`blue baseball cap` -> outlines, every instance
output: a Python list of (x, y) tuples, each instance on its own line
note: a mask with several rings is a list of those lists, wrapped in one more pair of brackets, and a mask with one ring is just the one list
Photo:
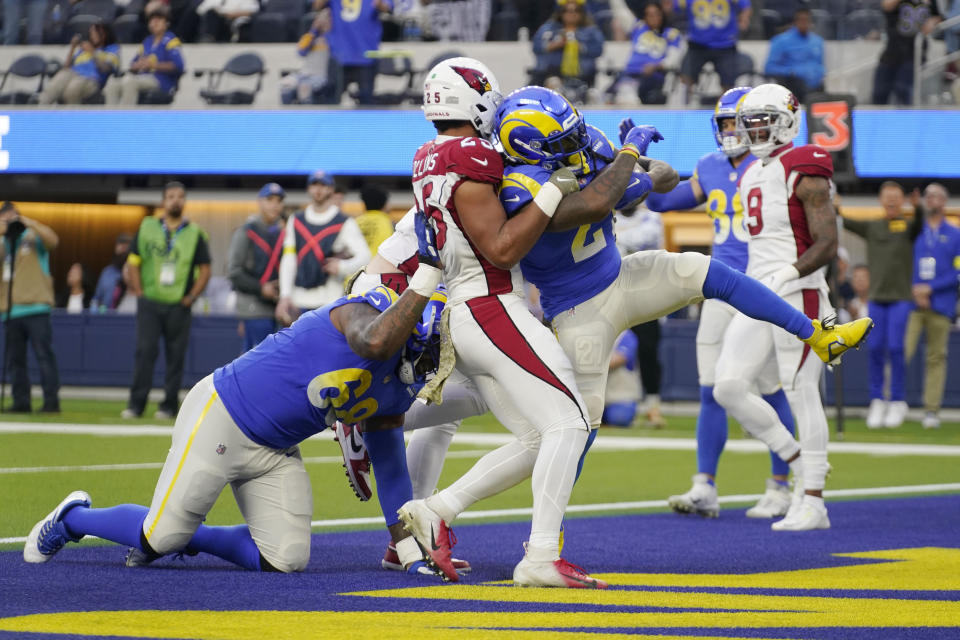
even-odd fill
[(286, 194), (282, 186), (275, 182), (271, 182), (264, 185), (259, 191), (258, 198), (266, 198), (272, 196), (278, 196), (282, 199), (284, 199)]
[(316, 170), (308, 178), (307, 183), (307, 187), (315, 183), (321, 183), (325, 185), (333, 187), (335, 185), (333, 176), (328, 174), (322, 170)]

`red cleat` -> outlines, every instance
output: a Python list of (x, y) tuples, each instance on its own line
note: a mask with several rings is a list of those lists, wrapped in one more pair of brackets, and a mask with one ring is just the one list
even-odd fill
[(372, 491), (370, 483), (370, 472), (371, 466), (370, 459), (359, 429), (357, 425), (350, 425), (337, 421), (334, 426), (336, 440), (340, 446), (344, 462), (343, 466), (349, 483), (355, 494), (362, 501), (368, 501), (372, 495)]

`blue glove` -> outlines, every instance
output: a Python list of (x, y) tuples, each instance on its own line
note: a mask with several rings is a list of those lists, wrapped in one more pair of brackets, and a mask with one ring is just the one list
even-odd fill
[(657, 129), (651, 125), (646, 125), (634, 126), (632, 120), (628, 118), (620, 122), (620, 138), (621, 146), (634, 145), (641, 156), (645, 156), (649, 145), (653, 142), (657, 142), (664, 139)]
[(433, 221), (429, 219), (425, 213), (418, 209), (415, 213), (415, 222), (414, 224), (415, 232), (418, 242), (418, 258), (420, 263), (426, 264), (438, 268), (442, 267), (439, 253), (437, 246), (436, 230)]

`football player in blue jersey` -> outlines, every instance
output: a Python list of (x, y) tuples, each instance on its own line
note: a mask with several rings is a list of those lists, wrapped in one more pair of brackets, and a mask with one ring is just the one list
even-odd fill
[[(612, 210), (599, 219), (587, 215), (560, 218), (571, 229), (544, 235), (520, 263), (524, 276), (539, 288), (545, 319), (549, 321), (574, 366), (578, 388), (586, 402), (592, 423), (598, 424), (602, 414), (608, 357), (620, 331), (710, 297), (720, 299), (747, 315), (777, 325), (807, 343), (823, 361), (832, 360), (847, 349), (858, 345), (870, 327), (854, 323), (823, 328), (819, 319), (811, 319), (781, 299), (767, 287), (722, 262), (697, 253), (639, 252), (622, 259), (612, 240)], [(613, 152), (590, 136), (579, 112), (560, 95), (539, 87), (524, 87), (507, 96), (495, 115), (494, 132), (509, 158), (518, 164), (506, 168), (501, 198), (508, 213), (527, 205), (556, 166), (565, 164), (581, 175), (582, 184), (591, 182)], [(655, 180), (639, 171), (618, 207), (626, 206), (650, 192)], [(784, 428), (784, 434), (755, 434), (778, 451), (789, 449), (794, 440)], [(638, 167), (652, 168), (643, 148), (632, 148), (638, 157)], [(629, 119), (621, 123), (621, 135), (636, 128)], [(646, 144), (663, 138), (651, 126), (652, 133)]]
[[(436, 291), (441, 275), (432, 229), (418, 215), (419, 266), (402, 296), (380, 285), (361, 296), (348, 296), (302, 316), (297, 322), (197, 383), (186, 397), (175, 424), (173, 442), (149, 507), (129, 504), (93, 509), (88, 493), (75, 490), (29, 532), (23, 555), (27, 563), (48, 562), (64, 545), (90, 535), (131, 546), (127, 566), (143, 565), (167, 553), (209, 553), (251, 570), (289, 572), (302, 570), (309, 561), (313, 498), (298, 444), (338, 420), (364, 424), (367, 431), (393, 429), (400, 433), (403, 418), (439, 357), (439, 321), (445, 297)], [(401, 469), (377, 468), (381, 490), (396, 503), (382, 500), (384, 513), (394, 514), (411, 492), (405, 464)], [(246, 524), (232, 527), (201, 524), (226, 485), (230, 484)], [(427, 572), (419, 548), (394, 517), (391, 529), (399, 551), (411, 546), (409, 573)], [(391, 476), (397, 479), (397, 487), (387, 490)]]
[[(750, 153), (748, 144), (736, 131), (737, 106), (751, 87), (738, 87), (726, 91), (717, 102), (711, 121), (718, 150), (701, 157), (691, 178), (683, 181), (667, 194), (651, 194), (645, 203), (653, 211), (688, 210), (704, 203), (714, 225), (712, 257), (743, 273), (747, 265), (749, 233), (744, 224), (743, 208), (737, 193), (740, 176), (756, 158)], [(696, 341), (701, 404), (697, 424), (697, 473), (693, 478), (693, 487), (686, 493), (668, 497), (671, 508), (680, 513), (693, 513), (708, 517), (718, 517), (719, 505), (715, 481), (719, 459), (725, 445), (728, 430), (726, 410), (713, 398), (714, 373), (726, 330), (737, 310), (720, 300), (710, 299), (703, 302)], [(785, 514), (790, 505), (790, 493), (787, 482), (790, 466), (771, 451), (772, 477), (768, 479), (765, 493), (757, 504), (746, 512), (747, 517), (774, 518)], [(793, 415), (774, 366), (758, 382), (762, 396), (774, 409), (792, 435), (795, 430)]]

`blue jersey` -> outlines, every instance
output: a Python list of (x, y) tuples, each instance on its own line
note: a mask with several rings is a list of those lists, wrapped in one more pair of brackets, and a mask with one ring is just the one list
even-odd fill
[[(566, 231), (544, 233), (520, 263), (523, 276), (539, 289), (542, 309), (546, 320), (591, 298), (606, 289), (619, 275), (621, 257), (616, 245), (613, 227), (613, 212), (601, 221)], [(549, 180), (551, 172), (536, 165), (505, 166), (500, 197), (507, 215), (512, 215), (531, 202), (543, 184)], [(643, 197), (648, 190), (649, 180), (636, 179), (629, 186), (616, 208), (623, 208)], [(612, 158), (612, 147), (603, 134), (591, 128), (590, 137), (602, 136), (610, 152), (601, 154)], [(581, 179), (581, 184), (588, 184), (602, 167), (597, 165), (596, 170)], [(602, 149), (601, 139), (597, 138), (596, 143)], [(598, 164), (603, 166), (603, 160), (598, 159)]]
[(635, 371), (637, 368), (637, 352), (639, 344), (639, 340), (632, 330), (629, 329), (621, 333), (614, 347), (614, 351), (621, 354), (625, 359), (624, 368), (629, 371)]
[(740, 11), (750, 8), (751, 4), (750, 0), (674, 0), (674, 10), (686, 11), (688, 19), (688, 40), (704, 47), (716, 49), (734, 47), (737, 41), (738, 27), (738, 15)]
[(739, 181), (743, 174), (756, 158), (749, 154), (739, 166), (735, 169), (726, 155), (719, 150), (702, 157), (698, 162), (692, 176), (697, 179), (706, 199), (706, 208), (713, 221), (714, 235), (712, 257), (741, 272), (745, 271), (748, 260), (748, 244), (749, 234), (744, 224), (743, 207), (737, 194)]
[(133, 60), (150, 59), (155, 63), (172, 62), (174, 66), (174, 70), (170, 72), (155, 71), (151, 72), (159, 82), (159, 88), (163, 91), (169, 91), (176, 85), (184, 69), (184, 60), (182, 54), (182, 44), (178, 37), (168, 31), (159, 39), (155, 39), (153, 35), (149, 35), (143, 42)]
[[(330, 31), (326, 35), (332, 56), (342, 65), (369, 66), (375, 64), (376, 60), (365, 55), (369, 51), (376, 51), (379, 47), (382, 36), (382, 26), (375, 0), (331, 0), (330, 4), (332, 23)], [(392, 0), (387, 0), (387, 4), (392, 8)]]
[[(631, 35), (632, 45), (632, 51), (624, 69), (626, 73), (640, 74), (648, 63), (663, 63), (671, 46), (679, 50), (681, 43), (681, 34), (676, 28), (668, 28), (659, 33), (653, 30), (645, 22), (638, 22)], [(663, 72), (656, 72), (657, 77), (663, 77)]]
[(269, 336), (254, 349), (214, 372), (214, 385), (228, 412), (244, 434), (259, 444), (277, 449), (284, 449), (295, 445), (332, 424), (336, 419), (353, 424), (376, 415), (402, 415), (409, 409), (422, 385), (404, 385), (398, 378), (396, 372), (401, 355), (400, 351), (387, 361), (365, 359), (351, 351), (344, 335), (333, 326), (330, 317), (331, 310), (348, 303), (362, 301), (374, 296), (389, 296), (395, 300), (397, 295), (385, 287), (376, 287), (362, 296), (347, 296), (319, 309), (304, 314), (291, 327)]

